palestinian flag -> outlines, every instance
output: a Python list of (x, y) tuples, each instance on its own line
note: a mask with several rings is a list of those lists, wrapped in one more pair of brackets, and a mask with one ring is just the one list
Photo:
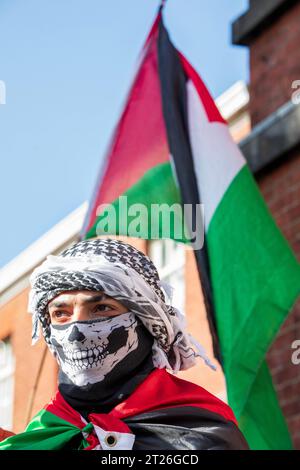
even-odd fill
[[(216, 448), (241, 449), (247, 448), (244, 438), (238, 429), (236, 420), (232, 411), (226, 404), (201, 387), (172, 375), (164, 369), (154, 369), (132, 394), (108, 413), (92, 413), (88, 415), (89, 423), (65, 401), (59, 390), (51, 402), (34, 417), (24, 432), (11, 437), (0, 443), (0, 450), (139, 450), (154, 450), (177, 449), (182, 439), (182, 449), (191, 449)], [(179, 424), (174, 428), (174, 423)]]
[[(121, 196), (126, 196), (128, 210), (138, 203), (149, 209), (148, 214), (140, 210), (141, 231), (138, 235), (143, 238), (164, 237), (163, 220), (149, 220), (150, 208), (155, 204), (170, 207), (174, 204), (193, 206), (192, 218), (185, 220), (189, 235), (193, 233), (197, 205), (204, 204), (205, 243), (203, 248), (194, 250), (206, 301), (207, 313), (213, 339), (215, 354), (221, 361), (226, 376), (228, 400), (252, 449), (291, 449), (291, 441), (264, 357), (299, 293), (300, 270), (297, 261), (269, 212), (243, 156), (231, 137), (227, 126), (202, 80), (181, 53), (174, 48), (165, 29), (160, 11), (143, 49), (138, 70), (99, 177), (83, 230), (83, 237), (88, 238), (103, 234), (133, 235), (130, 229), (135, 223), (136, 211), (128, 217)], [(105, 204), (110, 204), (118, 215), (115, 229), (108, 226)], [(175, 211), (169, 237), (190, 244), (189, 237), (178, 237), (174, 230), (177, 215)], [(202, 226), (198, 223), (197, 231), (201, 232)]]

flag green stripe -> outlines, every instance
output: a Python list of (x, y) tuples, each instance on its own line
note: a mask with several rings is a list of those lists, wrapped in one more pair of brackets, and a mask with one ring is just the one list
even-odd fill
[[(63, 449), (70, 441), (76, 435), (83, 435), (81, 429), (62, 419), (44, 409), (38, 413), (28, 425), (25, 431), (9, 438), (0, 443), (0, 450), (56, 450)], [(80, 448), (86, 447), (87, 444), (85, 440), (82, 436), (82, 444)]]
[[(267, 364), (263, 360), (251, 389), (250, 399), (247, 402), (239, 421), (239, 425), (247, 441), (252, 444), (254, 449), (291, 450), (293, 447), (290, 435), (284, 418), (281, 409), (278, 404), (278, 399), (274, 389), (271, 376)], [(265, 401), (262, 397), (266, 397)]]
[[(263, 391), (256, 382), (259, 377), (258, 373), (268, 349), (286, 316), (300, 292), (300, 267), (287, 242), (280, 232), (268, 210), (249, 169), (246, 165), (240, 171), (233, 180), (217, 208), (208, 228), (207, 240), (210, 262), (212, 286), (216, 312), (219, 339), (221, 344), (228, 390), (228, 400), (239, 420), (247, 410), (253, 412), (255, 408), (252, 404), (254, 387)], [(266, 399), (266, 415), (269, 401), (266, 390), (261, 397)], [(268, 430), (270, 436), (279, 431), (273, 428)]]
[[(126, 196), (128, 208), (134, 204), (142, 204), (147, 210), (147, 216), (142, 214), (138, 217), (144, 228), (140, 230), (137, 226), (138, 237), (145, 239), (152, 239), (150, 228), (157, 234), (157, 238), (163, 238), (161, 219), (154, 221), (150, 219), (151, 209), (151, 204), (164, 204), (170, 207), (174, 204), (181, 204), (180, 193), (175, 183), (170, 162), (166, 162), (155, 166), (146, 172), (143, 177), (124, 193), (120, 196)], [(119, 217), (122, 219), (125, 214), (120, 208), (119, 199), (117, 199), (111, 203), (116, 212), (117, 219), (116, 230), (111, 230), (109, 226), (99, 231), (99, 222), (103, 219), (104, 213), (100, 214), (92, 227), (85, 236), (86, 239), (95, 237), (101, 235), (123, 235), (128, 236), (128, 229), (136, 216), (128, 216), (128, 223), (119, 224)], [(185, 243), (188, 243), (185, 237), (176, 238), (174, 231), (174, 220), (176, 219), (171, 218), (170, 236), (169, 237)]]

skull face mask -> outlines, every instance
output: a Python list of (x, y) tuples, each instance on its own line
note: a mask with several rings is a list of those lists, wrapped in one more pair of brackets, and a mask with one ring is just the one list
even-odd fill
[(127, 312), (117, 316), (88, 321), (81, 321), (69, 323), (65, 325), (51, 325), (51, 348), (59, 363), (63, 372), (69, 379), (73, 383), (78, 386), (98, 383), (104, 381), (106, 376), (125, 358), (139, 347), (139, 339), (137, 331), (138, 321), (135, 315), (131, 312)]

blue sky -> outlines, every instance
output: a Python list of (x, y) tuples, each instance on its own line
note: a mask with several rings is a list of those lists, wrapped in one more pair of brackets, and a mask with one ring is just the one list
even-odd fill
[[(39, 237), (91, 196), (98, 168), (119, 115), (135, 66), (138, 54), (155, 15), (158, 1), (154, 0), (25, 0), (0, 0), (0, 79), (6, 84), (6, 105), (0, 105), (0, 205), (1, 209), (0, 266), (8, 262)], [(247, 8), (248, 0), (169, 0), (165, 12), (165, 22), (174, 43), (187, 57), (197, 69), (215, 98), (239, 79), (248, 80), (248, 53), (246, 48), (233, 46), (230, 42), (230, 23)]]

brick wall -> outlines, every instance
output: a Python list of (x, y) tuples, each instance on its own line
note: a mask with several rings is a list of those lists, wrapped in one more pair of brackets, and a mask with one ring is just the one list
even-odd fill
[(259, 36), (251, 42), (250, 53), (250, 93), (251, 97), (250, 106), (252, 125), (256, 124), (273, 112), (279, 107), (289, 100), (294, 91), (291, 87), (292, 81), (300, 79), (300, 4), (299, 2), (283, 15), (269, 28), (265, 28)]
[(276, 221), (296, 254), (300, 257), (300, 149), (292, 154), (278, 165), (271, 169), (266, 170), (264, 174), (259, 175), (257, 179), (262, 193)]
[[(300, 365), (294, 365), (291, 361), (292, 350), (291, 345), (294, 340), (300, 340), (300, 300), (294, 308), (282, 327), (268, 354), (268, 362), (283, 412), (286, 418), (296, 448), (300, 449)], [(266, 173), (259, 176), (258, 180), (260, 188), (275, 219), (300, 261), (300, 150), (297, 150), (282, 163)]]

